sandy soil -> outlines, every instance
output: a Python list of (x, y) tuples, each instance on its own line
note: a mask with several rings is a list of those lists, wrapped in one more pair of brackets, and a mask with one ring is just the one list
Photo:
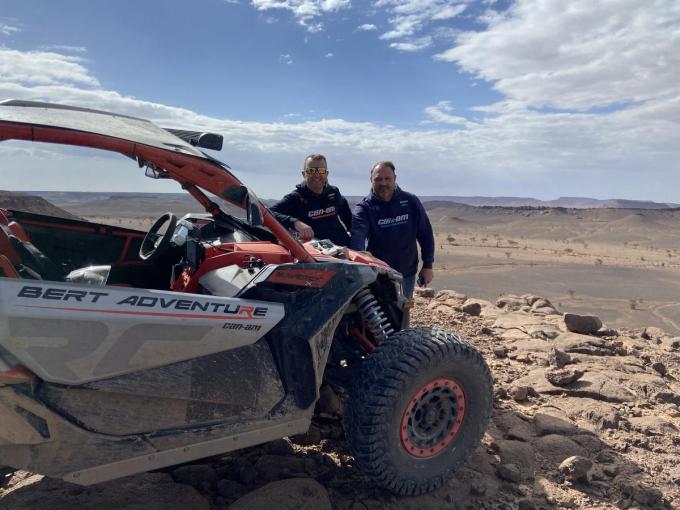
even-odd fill
[(432, 285), (438, 289), (453, 288), (487, 299), (494, 299), (500, 291), (518, 293), (534, 292), (545, 296), (565, 310), (579, 312), (588, 310), (598, 314), (613, 327), (655, 325), (680, 334), (680, 223), (673, 213), (652, 211), (602, 210), (530, 210), (499, 208), (441, 208), (429, 212), (436, 234), (436, 278)]

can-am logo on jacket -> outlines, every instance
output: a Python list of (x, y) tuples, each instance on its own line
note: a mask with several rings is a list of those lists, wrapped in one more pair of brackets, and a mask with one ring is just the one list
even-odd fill
[(409, 214), (403, 214), (394, 217), (388, 218), (382, 218), (377, 221), (377, 225), (381, 227), (391, 227), (395, 226), (402, 225), (408, 222)]
[(336, 210), (335, 206), (329, 206), (329, 207), (308, 211), (308, 217), (314, 219), (319, 219), (325, 217), (332, 216), (336, 214)]

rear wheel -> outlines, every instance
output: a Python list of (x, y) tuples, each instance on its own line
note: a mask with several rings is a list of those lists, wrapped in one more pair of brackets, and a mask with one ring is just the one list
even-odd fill
[(453, 333), (438, 329), (418, 328), (400, 331), (381, 343), (364, 361), (357, 378), (352, 387), (345, 419), (345, 429), (349, 446), (359, 466), (386, 488), (398, 494), (415, 495), (433, 490), (442, 485), (447, 478), (466, 461), (480, 442), (489, 420), (492, 406), (492, 384), (490, 372), (480, 353), (469, 343)]

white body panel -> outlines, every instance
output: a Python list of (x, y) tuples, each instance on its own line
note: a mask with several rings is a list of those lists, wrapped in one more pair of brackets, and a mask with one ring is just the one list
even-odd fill
[(284, 305), (249, 300), (163, 291), (0, 278), (0, 345), (16, 357), (19, 362), (47, 381), (68, 384), (78, 384), (172, 363), (252, 344), (273, 328), (284, 316)]

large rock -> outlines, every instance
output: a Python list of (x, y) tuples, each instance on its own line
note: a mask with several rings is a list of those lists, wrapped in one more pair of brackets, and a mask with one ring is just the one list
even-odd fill
[(570, 355), (560, 350), (553, 347), (550, 351), (548, 359), (550, 365), (554, 366), (558, 368), (562, 368), (568, 364), (572, 361)]
[(641, 335), (643, 339), (651, 340), (655, 340), (667, 336), (665, 332), (657, 327), (646, 327)]
[(260, 479), (267, 481), (271, 481), (278, 480), (282, 478), (286, 478), (292, 475), (297, 475), (305, 473), (305, 463), (303, 458), (277, 455), (271, 455), (267, 454), (262, 456), (256, 461), (254, 466), (258, 473)]
[(565, 477), (567, 479), (571, 481), (578, 481), (587, 480), (589, 470), (593, 467), (593, 462), (587, 458), (579, 456), (571, 456), (566, 459), (559, 465), (558, 469)]
[[(634, 402), (642, 393), (640, 387), (643, 381), (637, 377), (645, 374), (625, 374), (612, 370), (588, 370), (581, 379), (565, 387), (555, 386), (546, 379), (544, 368), (532, 370), (528, 375), (515, 380), (514, 384), (533, 387), (536, 392), (546, 394), (563, 394), (575, 397), (585, 397), (610, 402)], [(654, 382), (646, 378), (647, 385)], [(655, 386), (650, 386), (653, 390)]]
[(494, 328), (511, 329), (519, 329), (525, 333), (528, 333), (529, 328), (532, 326), (536, 326), (541, 328), (546, 327), (541, 318), (527, 315), (523, 313), (515, 312), (505, 314), (499, 315), (493, 325)]
[(594, 430), (607, 429), (617, 429), (621, 418), (619, 411), (612, 405), (604, 402), (583, 398), (568, 398), (564, 403), (563, 407), (568, 415), (571, 419), (582, 418), (594, 425)]
[(472, 301), (474, 302), (467, 302), (462, 306), (461, 310), (465, 313), (472, 316), (480, 316), (482, 307), (480, 303)]
[(671, 422), (663, 418), (656, 416), (645, 416), (643, 417), (633, 417), (629, 418), (632, 429), (647, 435), (651, 435), (672, 437), (677, 436), (678, 432), (678, 428)]
[(576, 455), (586, 457), (588, 454), (587, 450), (574, 441), (562, 435), (552, 434), (537, 438), (535, 444), (538, 453), (549, 462), (557, 466), (564, 460), (569, 457)]
[(520, 480), (532, 479), (534, 475), (534, 452), (532, 446), (526, 442), (511, 440), (498, 440), (496, 444), (501, 461), (501, 465), (515, 465), (519, 473)]
[(534, 416), (534, 421), (536, 432), (539, 436), (554, 434), (573, 435), (580, 432), (577, 426), (571, 422), (567, 416), (560, 413), (556, 410), (548, 410), (545, 412), (537, 412)]
[(507, 311), (516, 311), (520, 310), (523, 306), (527, 306), (528, 304), (525, 299), (520, 296), (510, 294), (506, 294), (498, 298), (495, 303), (498, 308), (501, 308)]
[(183, 510), (187, 509), (198, 510), (210, 510), (210, 503), (189, 485), (175, 483), (170, 475), (165, 473), (144, 473), (89, 487), (83, 487), (67, 483), (57, 479), (44, 479), (17, 489), (9, 494), (4, 495), (0, 501), (0, 507), (9, 510), (100, 510)]
[(332, 505), (326, 489), (320, 484), (312, 479), (297, 478), (295, 479), (288, 479), (270, 483), (261, 488), (242, 497), (227, 508), (231, 510), (271, 510), (275, 508), (279, 510), (332, 510)]
[(661, 500), (664, 494), (659, 490), (627, 477), (620, 477), (617, 481), (622, 493), (627, 496), (629, 496), (642, 505), (646, 505), (650, 506), (655, 504)]
[(602, 322), (598, 317), (590, 315), (581, 315), (569, 313), (565, 313), (563, 317), (565, 326), (568, 331), (584, 334), (592, 334), (598, 331), (602, 326)]
[(562, 369), (555, 368), (546, 371), (545, 378), (552, 384), (556, 386), (566, 386), (580, 379), (584, 374), (584, 372), (579, 370), (562, 368)]
[(442, 290), (436, 293), (435, 298), (438, 301), (443, 301), (454, 300), (461, 304), (469, 298), (466, 295), (452, 290)]
[(615, 354), (615, 348), (613, 344), (607, 340), (578, 333), (566, 332), (561, 334), (554, 340), (554, 346), (559, 349), (567, 353), (572, 353), (585, 354), (597, 356), (609, 356)]

